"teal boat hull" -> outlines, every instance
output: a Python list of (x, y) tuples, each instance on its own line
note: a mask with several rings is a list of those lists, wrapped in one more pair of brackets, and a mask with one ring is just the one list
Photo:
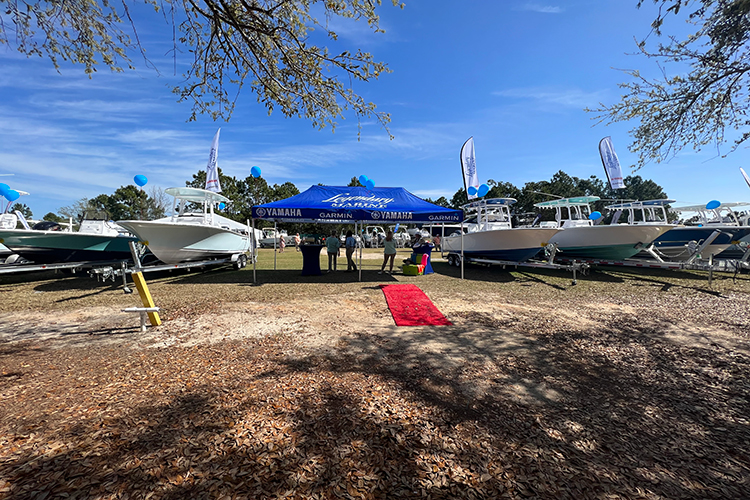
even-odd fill
[(0, 242), (13, 252), (28, 260), (43, 264), (91, 261), (109, 261), (128, 260), (132, 259), (129, 242), (137, 242), (138, 238), (126, 236), (111, 236), (70, 232), (23, 230), (0, 230)]

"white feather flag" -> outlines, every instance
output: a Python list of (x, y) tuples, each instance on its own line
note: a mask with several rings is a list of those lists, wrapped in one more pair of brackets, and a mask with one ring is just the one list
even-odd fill
[[(462, 145), (460, 156), (465, 187), (469, 201), (470, 200), (477, 198), (477, 190), (480, 186), (477, 173), (473, 137), (471, 137)], [(471, 190), (474, 194), (469, 194)]]
[(742, 167), (740, 167), (740, 170), (745, 180), (749, 187), (750, 187), (750, 178), (747, 173), (746, 173)]
[(206, 171), (206, 182), (205, 189), (211, 191), (218, 193), (221, 193), (221, 188), (218, 173), (218, 168), (217, 164), (218, 160), (218, 148), (220, 129), (218, 129), (213, 139)]
[(621, 189), (625, 188), (622, 175), (621, 167), (610, 137), (609, 136), (602, 139), (599, 144), (600, 154), (604, 168), (612, 189)]

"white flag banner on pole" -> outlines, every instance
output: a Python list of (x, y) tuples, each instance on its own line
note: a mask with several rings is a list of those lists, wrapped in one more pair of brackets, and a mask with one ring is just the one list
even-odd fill
[(749, 187), (750, 187), (750, 178), (747, 173), (746, 173), (742, 167), (740, 167), (740, 170), (745, 180)]
[(621, 189), (625, 188), (622, 175), (621, 167), (610, 137), (609, 136), (602, 139), (599, 144), (599, 148), (600, 154), (605, 171), (612, 189)]
[(218, 158), (218, 149), (220, 129), (218, 129), (213, 139), (209, 156), (209, 158), (206, 170), (206, 182), (205, 189), (211, 191), (218, 193), (221, 193), (221, 188), (218, 175), (218, 168), (217, 164)]
[[(471, 137), (462, 145), (460, 156), (465, 188), (467, 192), (468, 199), (471, 200), (477, 197), (476, 191), (479, 187), (479, 182), (476, 167), (474, 144), (473, 137)], [(469, 194), (469, 188), (473, 187), (474, 194)]]

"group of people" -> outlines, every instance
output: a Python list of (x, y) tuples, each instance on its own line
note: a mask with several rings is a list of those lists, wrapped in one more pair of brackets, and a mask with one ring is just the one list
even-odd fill
[[(334, 230), (325, 241), (328, 258), (328, 272), (335, 271), (337, 270), (337, 258), (340, 254), (340, 249), (341, 243)], [(347, 272), (356, 271), (357, 267), (353, 258), (354, 252), (357, 246), (357, 242), (351, 230), (347, 231), (344, 244), (347, 261)]]
[[(387, 263), (390, 262), (390, 267), (388, 272), (392, 274), (397, 245), (393, 237), (393, 232), (389, 230), (384, 241), (384, 261), (378, 274), (383, 274)], [(340, 253), (340, 241), (336, 236), (334, 231), (330, 237), (326, 239), (326, 244), (328, 256), (328, 272), (336, 271), (337, 263), (337, 258)], [(347, 272), (353, 271), (357, 271), (357, 267), (353, 257), (355, 250), (357, 246), (357, 242), (351, 230), (346, 232), (345, 249), (347, 261)]]
[[(295, 247), (296, 251), (300, 251), (301, 238), (299, 234), (300, 233), (296, 233), (294, 237), (294, 239)], [(283, 236), (279, 238), (279, 253), (285, 252), (284, 251), (286, 244), (284, 237)]]
[[(383, 243), (384, 249), (384, 259), (378, 274), (384, 274), (386, 266), (390, 263), (388, 273), (392, 275), (395, 258), (397, 251), (397, 244), (392, 231), (388, 231)], [(341, 246), (341, 242), (334, 230), (329, 237), (325, 239), (325, 244), (328, 257), (328, 272), (337, 271), (337, 259), (340, 255)], [(357, 267), (353, 257), (357, 246), (357, 242), (351, 230), (347, 230), (344, 246), (347, 263), (347, 272), (357, 271)], [(298, 232), (294, 237), (295, 249), (300, 252), (299, 244), (301, 240)], [(433, 244), (438, 251), (441, 242), (439, 236), (433, 237)], [(417, 236), (414, 243), (415, 247), (424, 244), (424, 239)], [(283, 252), (285, 247), (284, 237), (280, 238), (280, 247), (279, 252)]]

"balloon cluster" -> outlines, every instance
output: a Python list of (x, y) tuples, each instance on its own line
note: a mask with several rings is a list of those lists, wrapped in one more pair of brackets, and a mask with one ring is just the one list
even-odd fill
[(487, 184), (482, 184), (477, 188), (473, 186), (469, 186), (467, 190), (468, 194), (472, 196), (476, 195), (478, 197), (483, 197), (488, 193), (490, 189)]
[(367, 190), (371, 190), (374, 189), (375, 185), (374, 180), (370, 179), (365, 175), (360, 175), (359, 178), (359, 182), (363, 185), (364, 185)]
[(0, 195), (1, 195), (11, 202), (16, 200), (20, 197), (20, 193), (18, 191), (10, 189), (9, 185), (0, 182)]

